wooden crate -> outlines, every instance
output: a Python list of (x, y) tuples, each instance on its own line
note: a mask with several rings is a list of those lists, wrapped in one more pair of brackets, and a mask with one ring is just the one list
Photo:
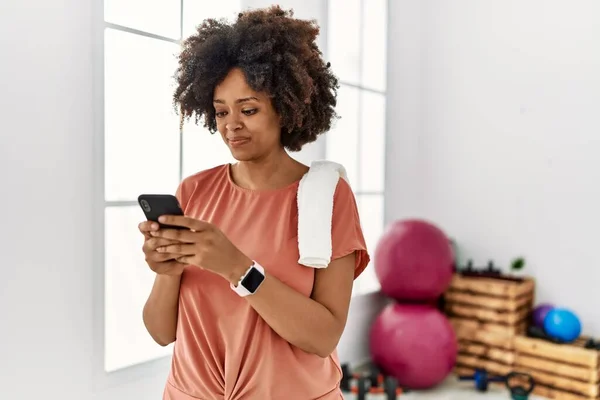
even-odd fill
[(588, 338), (582, 337), (570, 344), (557, 344), (541, 339), (522, 336), (516, 336), (514, 340), (514, 349), (515, 355), (514, 370), (530, 374), (535, 380), (537, 385), (536, 394), (553, 399), (579, 400), (600, 399), (600, 354), (599, 350), (583, 348)]
[(534, 281), (528, 278), (466, 276), (458, 273), (454, 277), (449, 288), (444, 295), (444, 310), (455, 330), (458, 339), (459, 353), (457, 359), (457, 368), (473, 369), (482, 368), (493, 374), (505, 374), (512, 371), (515, 360), (514, 337), (525, 333), (533, 305), (534, 293)]
[[(540, 385), (536, 383), (533, 394), (539, 397), (550, 399), (565, 400), (589, 400), (594, 398), (587, 397), (564, 391), (553, 389), (547, 386)], [(453, 373), (458, 376), (462, 375), (467, 376), (472, 376), (475, 372), (475, 368), (456, 366)], [(504, 375), (510, 371), (504, 369), (501, 371), (495, 371), (497, 372), (487, 371), (493, 375)], [(491, 382), (489, 386), (496, 386), (504, 388), (506, 387), (504, 383)]]

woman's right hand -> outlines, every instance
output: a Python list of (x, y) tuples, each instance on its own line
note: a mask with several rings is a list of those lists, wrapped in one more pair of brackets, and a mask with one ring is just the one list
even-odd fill
[(139, 230), (144, 236), (144, 242), (142, 250), (145, 255), (145, 259), (151, 270), (158, 274), (176, 276), (181, 275), (185, 266), (186, 265), (176, 261), (177, 255), (166, 253), (160, 253), (155, 250), (159, 247), (178, 243), (178, 241), (169, 239), (159, 238), (151, 236), (150, 232), (159, 230), (159, 226), (156, 222), (148, 221), (144, 221), (139, 224)]

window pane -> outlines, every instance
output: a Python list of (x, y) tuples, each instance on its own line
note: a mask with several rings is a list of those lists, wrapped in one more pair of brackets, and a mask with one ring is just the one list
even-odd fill
[(141, 192), (173, 192), (179, 180), (179, 118), (176, 114), (172, 105), (173, 77), (176, 66), (176, 60), (174, 56), (178, 50), (177, 45), (124, 32), (107, 29), (105, 35), (105, 180), (106, 201), (135, 200)]
[(383, 192), (384, 188), (385, 160), (385, 131), (386, 99), (384, 95), (366, 91), (361, 91), (361, 109), (360, 154), (360, 191)]
[(338, 95), (338, 102), (336, 110), (341, 119), (336, 120), (331, 130), (326, 135), (326, 159), (342, 164), (346, 169), (351, 186), (356, 190), (358, 186), (358, 135), (359, 91), (358, 89), (341, 85)]
[(183, 38), (188, 37), (196, 31), (196, 27), (201, 24), (204, 19), (211, 18), (219, 19), (224, 18), (233, 21), (241, 10), (241, 0), (222, 0), (218, 1), (196, 0), (184, 0), (183, 9)]
[(360, 52), (361, 32), (360, 28), (361, 24), (361, 0), (329, 0), (328, 21), (329, 21), (327, 33), (328, 39), (327, 54), (333, 71), (341, 81), (352, 84), (360, 84)]
[(235, 161), (226, 145), (218, 132), (212, 135), (204, 127), (195, 125), (192, 118), (184, 127), (183, 144), (183, 176), (186, 177), (206, 169), (219, 165)]
[[(384, 226), (384, 197), (382, 193), (375, 195), (357, 195), (357, 200), (362, 227), (367, 247), (372, 260), (373, 260), (375, 251), (378, 242), (383, 232)], [(378, 290), (380, 286), (375, 273), (373, 261), (371, 262), (367, 268), (357, 280), (360, 280), (358, 287), (361, 293)]]
[(387, 0), (365, 0), (363, 3), (363, 19), (362, 42), (363, 49), (362, 60), (361, 76), (362, 86), (381, 91), (385, 91), (386, 87), (386, 69), (387, 29)]
[(152, 287), (155, 275), (146, 264), (141, 249), (143, 238), (136, 226), (145, 218), (138, 206), (133, 207), (108, 207), (105, 213), (105, 282), (105, 370), (112, 371), (166, 355), (171, 354), (172, 350), (170, 346), (163, 348), (154, 342), (145, 328), (142, 318), (143, 307)]
[(105, 21), (138, 30), (178, 40), (180, 37), (181, 2), (178, 0), (155, 0), (151, 1), (139, 0), (105, 0), (104, 5)]

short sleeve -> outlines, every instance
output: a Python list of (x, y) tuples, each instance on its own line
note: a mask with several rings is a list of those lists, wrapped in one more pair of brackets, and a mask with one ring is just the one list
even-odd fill
[(181, 207), (185, 214), (189, 198), (188, 190), (189, 182), (189, 178), (186, 178), (179, 184), (176, 190), (175, 196), (178, 200)]
[(370, 260), (361, 226), (356, 200), (351, 188), (347, 181), (340, 179), (335, 191), (333, 205), (332, 228), (332, 260), (345, 256), (356, 251), (355, 279), (364, 271)]

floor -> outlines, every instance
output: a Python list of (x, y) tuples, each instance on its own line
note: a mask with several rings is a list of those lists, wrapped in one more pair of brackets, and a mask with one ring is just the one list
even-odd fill
[[(455, 378), (450, 378), (445, 382), (434, 390), (408, 393), (404, 395), (399, 396), (398, 399), (403, 400), (510, 400), (511, 397), (506, 389), (498, 386), (490, 386), (488, 392), (483, 393), (475, 391), (472, 382), (457, 382)], [(386, 400), (384, 395), (369, 395), (366, 400)], [(348, 393), (345, 397), (346, 400), (355, 400), (356, 396)], [(529, 400), (543, 400), (542, 398), (535, 396), (530, 396)]]

